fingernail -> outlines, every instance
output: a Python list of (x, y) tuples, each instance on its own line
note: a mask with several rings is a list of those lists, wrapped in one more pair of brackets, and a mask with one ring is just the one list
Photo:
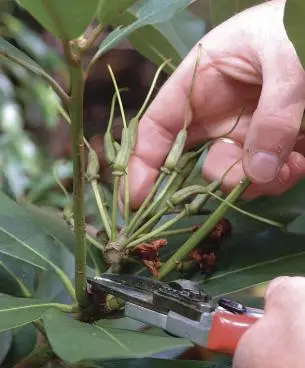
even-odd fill
[(253, 178), (259, 182), (268, 182), (274, 179), (277, 175), (280, 168), (280, 161), (278, 157), (274, 154), (261, 151), (259, 151), (254, 154), (250, 160), (248, 167), (249, 172)]

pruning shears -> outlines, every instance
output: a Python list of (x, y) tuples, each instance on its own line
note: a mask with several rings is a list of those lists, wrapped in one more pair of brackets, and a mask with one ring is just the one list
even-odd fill
[(215, 352), (233, 355), (239, 340), (245, 331), (254, 323), (264, 315), (263, 310), (248, 307), (238, 302), (225, 298), (213, 298), (208, 294), (200, 290), (198, 284), (188, 280), (182, 279), (166, 283), (153, 279), (131, 275), (105, 274), (101, 276), (87, 279), (87, 291), (97, 296), (107, 293), (125, 301), (124, 312), (125, 316), (155, 327), (161, 328), (168, 333), (175, 336), (185, 338), (194, 343)]

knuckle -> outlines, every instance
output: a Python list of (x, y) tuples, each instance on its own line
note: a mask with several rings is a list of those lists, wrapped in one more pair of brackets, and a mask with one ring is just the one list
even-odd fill
[(283, 132), (284, 136), (296, 135), (298, 131), (298, 128), (295, 119), (291, 114), (287, 113), (280, 114), (278, 113), (265, 113), (263, 118), (262, 120), (262, 124), (269, 128)]
[(153, 133), (153, 132), (160, 138), (162, 137), (165, 141), (172, 142), (175, 136), (170, 128), (160, 123), (160, 121), (157, 116), (155, 116), (150, 112), (148, 111), (145, 115), (142, 120), (145, 122), (145, 125), (150, 127), (150, 131)]
[(253, 127), (250, 131), (247, 144), (248, 148), (257, 150), (258, 149), (271, 151), (284, 158), (291, 151), (295, 145), (298, 134), (299, 126), (294, 117), (288, 112), (282, 114), (278, 113), (257, 111), (254, 116), (251, 124)]

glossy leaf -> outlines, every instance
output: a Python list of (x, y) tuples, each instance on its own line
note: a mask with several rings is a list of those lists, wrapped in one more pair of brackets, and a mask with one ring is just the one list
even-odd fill
[(37, 331), (33, 324), (28, 324), (26, 325), (12, 330), (12, 343), (3, 365), (5, 367), (12, 367), (23, 358), (32, 352), (35, 346), (37, 337)]
[(0, 331), (3, 331), (18, 327), (38, 320), (44, 312), (53, 307), (54, 307), (54, 304), (48, 303), (44, 300), (28, 298), (18, 298), (5, 295), (0, 296)]
[(108, 0), (100, 0), (99, 6), (98, 8), (97, 17), (100, 23), (103, 24), (109, 24), (116, 18), (124, 11), (126, 10), (139, 0), (112, 0), (111, 2)]
[(11, 346), (12, 342), (12, 332), (10, 331), (5, 331), (1, 333), (0, 334), (0, 364), (1, 366), (6, 357)]
[[(75, 250), (75, 237), (74, 233), (71, 229), (63, 219), (61, 213), (51, 208), (47, 207), (40, 207), (30, 204), (25, 203), (23, 206), (33, 220), (40, 228), (54, 239), (55, 239), (57, 243), (65, 247), (73, 254)], [(74, 263), (69, 258), (67, 253), (63, 253), (62, 258), (65, 265), (63, 268), (71, 280), (74, 278)], [(96, 249), (92, 249), (93, 256), (97, 256), (101, 257), (99, 249), (96, 253)], [(93, 264), (90, 258), (90, 253), (87, 258), (89, 267), (93, 267)], [(101, 270), (100, 274), (104, 269), (102, 259), (98, 261)], [(100, 217), (98, 217), (98, 221), (99, 221), (97, 225), (100, 225)], [(56, 288), (53, 287), (53, 291), (54, 293)], [(46, 281), (48, 284), (47, 277), (46, 277)], [(67, 301), (60, 301), (67, 303)], [(93, 203), (96, 205), (96, 202)]]
[[(102, 55), (110, 49), (117, 45), (121, 41), (137, 30), (147, 25), (153, 25), (165, 22), (169, 20), (177, 13), (189, 5), (190, 0), (177, 0), (174, 2), (167, 0), (168, 1), (160, 0), (151, 0), (148, 2), (141, 2), (139, 6), (136, 9), (136, 13), (133, 9), (125, 11), (117, 21), (115, 25), (119, 25), (101, 44), (97, 53), (94, 58), (96, 58)], [(126, 26), (122, 28), (122, 24)]]
[(29, 57), (11, 44), (5, 40), (1, 37), (0, 38), (0, 59), (5, 58), (6, 58), (8, 54), (10, 56), (16, 60), (20, 60), (26, 67), (28, 69), (34, 73), (38, 75), (46, 77), (51, 80), (51, 77), (44, 71), (42, 67)]
[(205, 280), (203, 275), (198, 275), (193, 279), (200, 280), (204, 289), (214, 295), (223, 295), (247, 289), (269, 281), (276, 277), (283, 275), (296, 275), (305, 276), (305, 270), (304, 266), (305, 258), (305, 246), (304, 248), (305, 237), (298, 235), (286, 233), (272, 229), (259, 232), (249, 232), (234, 237), (225, 244), (224, 248), (219, 257), (218, 266), (218, 271), (211, 277)]
[(24, 285), (30, 293), (34, 293), (36, 278), (37, 276), (36, 269), (30, 265), (26, 263), (18, 261), (15, 259), (6, 255), (0, 253), (0, 293), (9, 294), (13, 296), (20, 297), (24, 296), (20, 282)]
[[(37, 226), (54, 240), (60, 246), (57, 250), (57, 254), (59, 262), (58, 264), (72, 282), (74, 279), (74, 261), (72, 252), (74, 252), (75, 240), (74, 234), (61, 217), (61, 215), (56, 211), (49, 208), (43, 208), (28, 204), (24, 204), (23, 207)], [(35, 297), (47, 299), (51, 301), (55, 301), (68, 304), (71, 303), (71, 298), (67, 293), (62, 283), (55, 274), (43, 273), (40, 277), (35, 293)]]
[[(84, 360), (94, 360), (149, 356), (155, 353), (178, 347), (184, 347), (192, 345), (183, 339), (168, 337), (163, 337), (123, 330), (107, 328), (95, 325), (88, 325), (72, 319), (57, 310), (52, 309), (46, 312), (43, 316), (44, 324), (49, 341), (55, 353), (63, 360), (72, 363), (78, 362)], [(65, 343), (69, 340), (69, 344)]]
[[(165, 59), (170, 58), (173, 65), (177, 66), (200, 38), (204, 35), (205, 31), (204, 23), (198, 18), (187, 10), (185, 9), (175, 15), (170, 21), (154, 25), (149, 25), (137, 30), (131, 34), (128, 38), (132, 44), (141, 54), (149, 59), (159, 66)], [(128, 21), (128, 17), (133, 17), (134, 15), (130, 13), (125, 15), (124, 21)]]
[(287, 230), (292, 233), (299, 234), (305, 234), (305, 214), (303, 213), (288, 225)]
[[(71, 253), (56, 240), (37, 226), (29, 217), (26, 211), (16, 203), (0, 192), (0, 252), (19, 260), (27, 263), (41, 270), (49, 270), (53, 271), (59, 276), (62, 281), (64, 276), (67, 280), (68, 266), (73, 268), (74, 259)], [(68, 264), (67, 268), (64, 264)]]
[(210, 0), (211, 17), (213, 26), (216, 26), (221, 23), (233, 16), (237, 13), (246, 9), (250, 7), (265, 2), (262, 0)]
[(210, 362), (196, 361), (180, 360), (158, 359), (145, 358), (143, 359), (134, 359), (114, 360), (103, 362), (99, 365), (95, 365), (91, 367), (90, 366), (87, 368), (94, 368), (98, 367), (109, 368), (118, 368), (116, 367), (133, 368), (184, 368), (186, 367), (191, 368), (228, 368), (230, 367), (221, 364)]
[(304, 37), (305, 27), (304, 23), (305, 11), (305, 5), (304, 1), (300, 0), (290, 0), (285, 2), (284, 21), (284, 25), (288, 36), (290, 40), (293, 44), (299, 58), (304, 68), (305, 66), (305, 50)]
[(40, 227), (43, 231), (55, 239), (64, 246), (68, 248), (73, 253), (75, 249), (75, 236), (73, 231), (69, 228), (67, 224), (63, 219), (62, 214), (54, 209), (46, 207), (39, 207), (28, 203), (24, 203), (23, 207), (28, 214), (36, 225)]
[(72, 40), (82, 35), (82, 34), (93, 19), (96, 11), (97, 10), (98, 0), (82, 1), (84, 0), (65, 0), (64, 2), (61, 0), (19, 0), (26, 10), (51, 33), (63, 40)]
[(46, 44), (41, 38), (39, 34), (35, 32), (23, 22), (17, 18), (8, 13), (2, 15), (2, 20), (7, 28), (10, 35), (17, 42), (18, 46), (22, 48), (33, 58), (39, 62), (39, 64), (45, 68), (52, 70), (62, 70), (65, 66), (58, 53), (53, 49)]
[(123, 318), (107, 319), (103, 319), (96, 322), (95, 324), (104, 328), (110, 328), (114, 329), (114, 328), (133, 331), (142, 331), (147, 328), (146, 324), (127, 317), (121, 317)]

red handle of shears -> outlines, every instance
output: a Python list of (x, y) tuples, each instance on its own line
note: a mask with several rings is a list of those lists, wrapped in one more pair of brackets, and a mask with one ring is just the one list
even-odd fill
[(233, 355), (239, 341), (242, 336), (259, 318), (253, 316), (249, 316), (244, 314), (232, 314), (225, 311), (216, 311), (213, 316), (210, 330), (208, 338), (207, 348), (212, 351), (215, 352)]

